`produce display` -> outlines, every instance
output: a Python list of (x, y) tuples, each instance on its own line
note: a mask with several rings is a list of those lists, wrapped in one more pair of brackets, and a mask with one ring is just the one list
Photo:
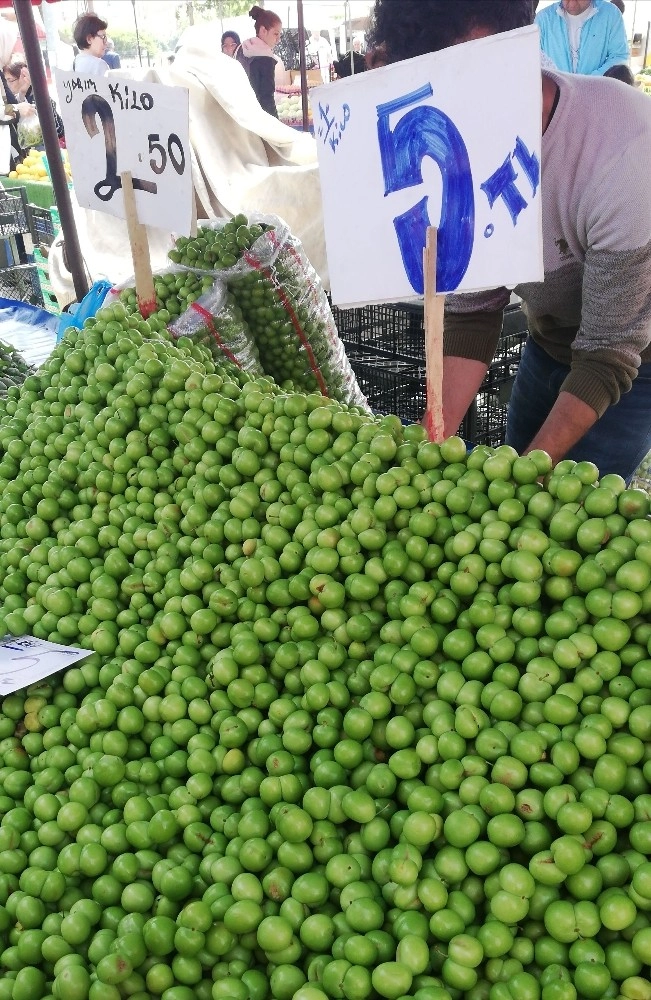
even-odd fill
[(636, 86), (640, 87), (645, 93), (651, 94), (651, 67), (644, 68), (636, 75), (635, 80)]
[[(275, 101), (278, 114), (279, 120), (288, 125), (295, 127), (303, 125), (302, 91), (300, 86), (277, 87), (275, 94)], [(313, 119), (313, 114), (311, 105), (308, 101), (308, 121), (311, 126)]]
[(186, 337), (197, 340), (206, 346), (217, 360), (227, 358), (239, 368), (255, 375), (264, 375), (256, 344), (243, 319), (242, 312), (234, 298), (222, 283), (216, 282), (199, 299), (191, 302), (186, 312), (169, 326), (170, 332), (175, 339)]
[(359, 387), (339, 337), (328, 301), (319, 279), (306, 257), (299, 241), (293, 237), (285, 223), (277, 217), (261, 216), (250, 221), (242, 214), (225, 223), (221, 220), (200, 229), (196, 238), (180, 238), (169, 256), (177, 265), (193, 268), (199, 273), (209, 270), (227, 284), (255, 341), (263, 368), (281, 387), (309, 392), (317, 390), (340, 402), (366, 407), (366, 401)]
[(422, 427), (372, 416), (316, 394), (285, 393), (268, 378), (252, 379), (185, 337), (173, 344), (158, 319), (143, 321), (116, 302), (66, 336), (40, 371), (0, 403), (0, 622), (3, 631), (77, 644), (90, 652), (82, 664), (2, 700), (0, 715), (0, 1000), (249, 1000), (400, 1000), (555, 1000), (648, 999), (651, 954), (651, 525), (648, 496), (585, 463), (561, 462), (552, 473), (548, 455), (478, 447), (468, 455), (463, 440), (427, 443)]
[(0, 340), (0, 396), (5, 396), (10, 386), (17, 386), (21, 384), (27, 376), (32, 372), (32, 368), (27, 364), (20, 353), (10, 345)]
[[(12, 179), (18, 178), (28, 182), (43, 182), (49, 179), (46, 155), (44, 151), (31, 148), (22, 161), (18, 163), (15, 169), (9, 172), (8, 177)], [(67, 151), (61, 149), (61, 154), (67, 179), (71, 184), (72, 176)]]
[[(198, 276), (190, 272), (176, 268), (171, 268), (153, 275), (157, 309), (148, 320), (151, 330), (155, 332), (165, 330), (170, 323), (187, 311), (189, 305), (195, 302), (213, 286), (213, 280), (208, 276)], [(112, 289), (108, 299), (118, 299), (123, 306), (127, 315), (135, 317), (134, 322), (138, 322), (140, 318), (136, 293), (132, 280), (123, 287)]]

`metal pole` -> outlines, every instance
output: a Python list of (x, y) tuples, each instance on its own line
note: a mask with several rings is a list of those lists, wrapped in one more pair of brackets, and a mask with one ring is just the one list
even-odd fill
[(25, 58), (29, 72), (53, 186), (55, 198), (65, 241), (67, 262), (71, 273), (77, 298), (80, 302), (89, 289), (82, 255), (75, 223), (67, 180), (62, 160), (61, 151), (55, 125), (36, 28), (32, 4), (14, 0), (14, 9), (23, 44)]
[(651, 32), (651, 21), (647, 23), (647, 28), (645, 46), (643, 56), (642, 69), (646, 69), (647, 54), (648, 56), (650, 38)]
[(140, 42), (138, 25), (136, 11), (136, 0), (132, 0), (133, 8), (135, 30), (137, 43), (138, 54), (139, 62), (142, 67), (142, 58)]
[(303, 130), (307, 132), (309, 128), (308, 93), (305, 42), (305, 32), (304, 19), (303, 0), (297, 0), (298, 30), (301, 87), (302, 105)]

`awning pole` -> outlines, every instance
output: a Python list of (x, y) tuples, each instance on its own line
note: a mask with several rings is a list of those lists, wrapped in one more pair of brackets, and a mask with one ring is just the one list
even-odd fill
[(67, 263), (72, 275), (77, 300), (81, 301), (88, 290), (88, 283), (71, 203), (70, 194), (54, 120), (36, 28), (32, 4), (14, 0), (14, 9), (23, 44), (25, 58), (30, 76), (56, 201), (65, 242)]
[(305, 34), (304, 19), (303, 0), (297, 0), (297, 11), (299, 46), (300, 70), (301, 86), (303, 129), (305, 133), (309, 130), (308, 94), (305, 43)]

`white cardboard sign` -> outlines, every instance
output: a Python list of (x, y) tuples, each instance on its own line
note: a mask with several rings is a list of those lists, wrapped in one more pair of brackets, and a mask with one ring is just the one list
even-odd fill
[(187, 88), (166, 86), (111, 76), (98, 78), (57, 70), (55, 74), (61, 115), (63, 119), (76, 196), (80, 206), (125, 218), (124, 200), (121, 188), (120, 172), (131, 171), (139, 222), (183, 235), (190, 235), (192, 220), (192, 175), (189, 136), (189, 93)]
[(328, 261), (334, 303), (344, 306), (409, 299), (423, 294), (423, 251), (427, 226), (437, 226), (437, 292), (471, 291), (543, 279), (540, 181), (542, 108), (539, 32), (531, 26), (458, 45), (311, 90), (311, 96), (320, 170)]
[(0, 697), (26, 687), (67, 667), (74, 662), (88, 657), (92, 651), (61, 645), (30, 636), (7, 637), (0, 642)]

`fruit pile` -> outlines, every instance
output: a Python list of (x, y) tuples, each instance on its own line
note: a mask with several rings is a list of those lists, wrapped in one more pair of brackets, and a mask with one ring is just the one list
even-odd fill
[(9, 387), (20, 385), (28, 375), (32, 372), (32, 368), (27, 364), (20, 353), (10, 345), (0, 340), (0, 396), (5, 396)]
[(265, 372), (284, 388), (308, 392), (319, 391), (341, 402), (366, 407), (366, 402), (347, 359), (324, 291), (300, 244), (282, 221), (252, 223), (242, 214), (223, 224), (201, 228), (195, 238), (180, 237), (169, 255), (173, 262), (201, 271), (210, 270), (226, 282), (240, 309), (248, 329), (253, 337)]
[(176, 320), (169, 325), (168, 329), (174, 338), (186, 337), (198, 341), (208, 348), (217, 361), (226, 357), (241, 369), (253, 375), (264, 375), (255, 341), (243, 319), (242, 311), (232, 295), (222, 283), (216, 282), (198, 299), (191, 303), (190, 307)]
[[(15, 169), (9, 172), (8, 176), (12, 179), (18, 178), (31, 183), (36, 182), (46, 182), (49, 178), (46, 155), (44, 151), (31, 148), (22, 161), (16, 165)], [(70, 183), (72, 179), (71, 170), (66, 150), (62, 150), (61, 154), (67, 179)], [(37, 136), (34, 141), (40, 142)]]
[(592, 1000), (649, 997), (651, 942), (651, 527), (648, 497), (586, 463), (563, 462), (552, 472), (544, 452), (520, 458), (509, 448), (467, 450), (457, 437), (437, 445), (392, 417), (377, 419), (315, 394), (284, 393), (268, 379), (250, 379), (186, 338), (175, 343), (117, 302), (65, 337), (41, 371), (0, 402), (0, 619), (6, 630), (79, 645), (90, 653), (80, 666), (3, 699), (0, 715), (0, 1000), (248, 1000), (400, 1000)]
[(177, 237), (174, 250), (169, 251), (168, 256), (173, 263), (204, 271), (217, 271), (229, 269), (236, 265), (243, 255), (263, 233), (271, 227), (265, 224), (256, 224), (250, 225), (246, 216), (239, 214), (220, 227), (199, 226), (196, 237)]

